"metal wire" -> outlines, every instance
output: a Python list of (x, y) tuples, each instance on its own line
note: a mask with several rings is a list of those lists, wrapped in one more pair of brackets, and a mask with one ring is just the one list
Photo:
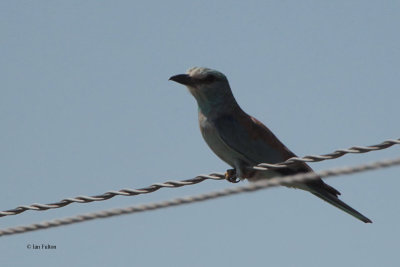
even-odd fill
[[(169, 181), (162, 183), (156, 183), (144, 188), (136, 189), (123, 189), (116, 191), (109, 191), (99, 195), (89, 196), (79, 196), (72, 198), (67, 198), (57, 202), (46, 204), (34, 203), (30, 205), (24, 205), (11, 209), (0, 212), (0, 217), (1, 217), (19, 214), (28, 210), (40, 211), (64, 207), (72, 203), (89, 203), (95, 201), (102, 201), (110, 199), (116, 196), (132, 196), (150, 193), (158, 190), (161, 188), (176, 188), (188, 185), (191, 185), (199, 183), (205, 180), (224, 180), (225, 178), (224, 173), (214, 173), (207, 175), (200, 175), (190, 179), (178, 181)], [(253, 168), (260, 171), (272, 169), (283, 168), (301, 162), (317, 162), (326, 160), (335, 159), (349, 153), (363, 153), (385, 149), (390, 147), (396, 144), (400, 144), (400, 138), (398, 139), (393, 139), (387, 140), (379, 144), (365, 147), (360, 146), (356, 146), (346, 149), (340, 149), (328, 154), (320, 155), (309, 155), (301, 158), (295, 157), (289, 159), (284, 162), (276, 164), (269, 164), (265, 163), (259, 164)]]
[(264, 170), (284, 168), (290, 165), (295, 164), (301, 162), (309, 163), (310, 162), (318, 162), (326, 160), (335, 159), (341, 157), (346, 154), (352, 153), (354, 154), (358, 154), (385, 149), (390, 147), (396, 144), (400, 144), (400, 138), (398, 139), (390, 139), (383, 142), (379, 144), (368, 146), (354, 146), (347, 149), (340, 149), (335, 151), (331, 153), (320, 155), (307, 155), (301, 158), (297, 157), (293, 157), (281, 163), (275, 164), (261, 163), (256, 166), (252, 167), (257, 170)]
[(331, 169), (315, 173), (306, 173), (282, 177), (277, 177), (266, 180), (262, 180), (242, 186), (239, 186), (209, 193), (173, 199), (165, 201), (139, 205), (131, 206), (123, 208), (105, 210), (97, 212), (77, 215), (75, 216), (52, 220), (34, 224), (8, 228), (0, 230), (0, 236), (11, 235), (33, 231), (61, 226), (93, 220), (101, 218), (106, 218), (126, 214), (136, 213), (169, 207), (204, 201), (226, 196), (242, 193), (251, 192), (271, 187), (282, 185), (288, 185), (294, 182), (302, 182), (320, 177), (325, 178), (341, 175), (346, 175), (354, 173), (366, 171), (398, 165), (400, 165), (400, 157), (395, 159), (376, 161), (371, 163), (349, 167)]

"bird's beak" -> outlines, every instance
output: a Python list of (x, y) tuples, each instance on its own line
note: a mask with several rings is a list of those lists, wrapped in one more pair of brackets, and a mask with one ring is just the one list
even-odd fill
[(177, 82), (184, 85), (189, 85), (193, 84), (193, 80), (190, 75), (186, 74), (179, 74), (171, 77), (168, 79)]

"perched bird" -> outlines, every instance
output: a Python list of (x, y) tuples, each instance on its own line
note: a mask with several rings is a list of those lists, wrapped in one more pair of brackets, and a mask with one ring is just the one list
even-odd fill
[[(188, 70), (186, 74), (181, 74), (170, 77), (172, 81), (185, 85), (197, 101), (199, 122), (201, 133), (207, 144), (217, 156), (234, 168), (226, 171), (226, 179), (234, 183), (239, 179), (247, 179), (251, 181), (273, 177), (309, 172), (314, 171), (305, 163), (300, 163), (280, 169), (258, 172), (250, 168), (260, 163), (279, 163), (295, 156), (264, 124), (244, 112), (237, 103), (232, 93), (228, 80), (223, 73), (207, 68), (195, 67)], [(301, 183), (293, 183), (291, 187), (299, 188), (310, 192), (320, 198), (366, 223), (371, 223), (372, 221), (339, 199), (340, 192), (322, 181), (322, 178)]]

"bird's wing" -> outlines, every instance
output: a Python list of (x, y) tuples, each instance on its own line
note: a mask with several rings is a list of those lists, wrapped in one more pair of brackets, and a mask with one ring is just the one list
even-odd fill
[(272, 132), (264, 125), (256, 119), (246, 114), (242, 114), (238, 116), (226, 115), (220, 117), (215, 120), (215, 126), (220, 137), (227, 145), (237, 152), (243, 155), (253, 163), (260, 163), (264, 162), (269, 163), (276, 163), (284, 161), (289, 158), (295, 156), (290, 150), (286, 148)]
[[(215, 125), (219, 136), (223, 142), (245, 158), (249, 160), (250, 164), (269, 163), (279, 163), (296, 156), (296, 155), (287, 148), (266, 126), (256, 119), (244, 113), (233, 115), (225, 115), (215, 120)], [(305, 163), (299, 163), (297, 164), (275, 170), (275, 171), (284, 175), (291, 175), (299, 173), (312, 172), (313, 170)], [(317, 179), (303, 183), (308, 186), (310, 190), (321, 189), (325, 190), (336, 196), (341, 194), (340, 192), (325, 183), (320, 179)]]

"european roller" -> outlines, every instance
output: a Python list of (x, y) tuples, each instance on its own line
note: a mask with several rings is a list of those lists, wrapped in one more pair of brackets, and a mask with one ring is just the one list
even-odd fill
[[(234, 169), (227, 170), (225, 175), (228, 181), (235, 182), (239, 179), (246, 179), (253, 181), (278, 176), (290, 175), (314, 171), (305, 163), (300, 163), (279, 169), (267, 171), (254, 171), (251, 167), (261, 163), (279, 163), (296, 156), (263, 124), (253, 117), (245, 113), (238, 104), (233, 95), (227, 78), (223, 73), (207, 68), (195, 67), (188, 70), (186, 74), (173, 75), (169, 80), (185, 85), (197, 101), (199, 124), (203, 138), (214, 153)], [(291, 184), (290, 186), (308, 191), (327, 202), (366, 223), (371, 223), (372, 221), (339, 199), (340, 192), (322, 181), (322, 178), (310, 181)]]

